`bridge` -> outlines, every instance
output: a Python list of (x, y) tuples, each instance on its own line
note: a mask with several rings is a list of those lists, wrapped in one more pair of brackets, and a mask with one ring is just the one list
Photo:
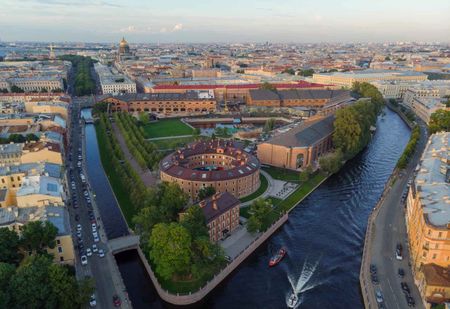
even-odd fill
[(128, 236), (123, 236), (118, 238), (112, 239), (108, 241), (108, 244), (112, 254), (115, 254), (129, 250), (135, 249), (139, 248), (139, 241), (140, 237), (137, 235), (126, 235)]

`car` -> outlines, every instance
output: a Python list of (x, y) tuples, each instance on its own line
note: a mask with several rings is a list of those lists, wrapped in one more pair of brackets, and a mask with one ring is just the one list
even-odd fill
[(89, 264), (88, 263), (86, 255), (82, 255), (81, 258), (81, 264), (85, 266), (85, 265)]
[(371, 274), (371, 282), (376, 285), (379, 284), (378, 276), (375, 274)]
[(377, 273), (377, 269), (376, 265), (372, 264), (370, 266), (370, 272), (371, 274), (375, 274)]
[(93, 244), (92, 247), (92, 252), (95, 252), (93, 253), (98, 252), (98, 248), (96, 244)]
[(401, 268), (398, 269), (398, 274), (400, 278), (403, 278), (405, 275), (405, 273), (403, 269)]
[(80, 217), (77, 213), (75, 216), (75, 221), (79, 221)]
[(405, 282), (401, 282), (401, 287), (403, 292), (409, 295), (410, 294), (410, 290), (408, 284)]
[(82, 229), (82, 228), (81, 224), (77, 224), (77, 231), (81, 231)]
[(83, 237), (82, 236), (82, 234), (80, 230), (79, 230), (76, 232), (76, 236), (79, 238)]
[(81, 251), (85, 248), (84, 247), (83, 243), (79, 243), (78, 246), (79, 251)]
[(105, 253), (103, 249), (99, 249), (98, 251), (98, 255), (101, 259), (102, 258), (105, 256)]
[(86, 254), (88, 257), (92, 256), (92, 250), (89, 248), (86, 249)]
[(376, 300), (378, 303), (382, 303), (383, 301), (383, 296), (381, 290), (377, 290), (375, 294), (376, 298)]
[(396, 248), (396, 252), (395, 256), (397, 260), (403, 260), (402, 253), (402, 246), (401, 244), (397, 244)]
[(94, 242), (96, 242), (96, 243), (100, 241), (99, 237), (98, 236), (94, 236), (93, 240), (94, 238)]
[(96, 223), (92, 223), (91, 226), (92, 226), (92, 230), (94, 233), (97, 229), (97, 227)]
[(90, 299), (89, 303), (90, 307), (95, 307), (97, 303), (96, 302), (95, 294), (92, 294), (90, 298)]
[(415, 300), (410, 295), (406, 295), (406, 300), (409, 307), (415, 307)]
[(121, 301), (119, 296), (115, 294), (114, 296), (113, 294), (113, 303), (115, 307), (117, 307), (121, 306)]
[(85, 197), (88, 197), (89, 193), (88, 195), (88, 191), (84, 191), (83, 193)]

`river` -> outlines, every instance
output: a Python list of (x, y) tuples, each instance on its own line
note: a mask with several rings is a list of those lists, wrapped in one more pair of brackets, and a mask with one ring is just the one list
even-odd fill
[[(294, 286), (299, 293), (300, 303), (299, 308), (363, 308), (358, 279), (365, 232), (369, 214), (379, 198), (384, 186), (405, 146), (409, 139), (410, 131), (397, 114), (387, 109), (384, 116), (379, 117), (376, 132), (371, 142), (366, 149), (342, 168), (340, 172), (331, 177), (297, 207), (292, 211), (286, 224), (248, 259), (219, 287), (213, 291), (201, 306), (207, 308), (285, 308), (287, 296)], [(156, 294), (135, 252), (129, 251), (116, 256), (117, 261), (134, 308), (160, 308), (165, 306)], [(288, 251), (286, 258), (275, 268), (268, 268), (268, 261), (273, 251), (284, 245)]]

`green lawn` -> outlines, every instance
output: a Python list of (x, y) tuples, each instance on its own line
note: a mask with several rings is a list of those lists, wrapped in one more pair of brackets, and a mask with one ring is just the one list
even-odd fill
[(106, 138), (107, 140), (106, 132), (102, 131), (98, 125), (95, 125), (96, 131), (102, 165), (108, 178), (123, 214), (129, 226), (129, 227), (133, 227), (132, 218), (136, 214), (135, 209), (131, 206), (133, 205), (130, 199), (129, 192), (122, 186), (120, 181), (120, 177), (117, 172), (114, 168), (110, 159), (110, 154), (107, 153), (106, 146)]
[(157, 140), (150, 141), (158, 147), (158, 149), (174, 149), (185, 146), (187, 144), (194, 141), (195, 137), (194, 136), (190, 137), (174, 138)]
[(288, 211), (298, 204), (303, 198), (307, 195), (322, 181), (327, 177), (322, 174), (318, 173), (306, 182), (301, 184), (299, 188), (298, 188), (289, 196), (279, 204), (279, 208), (280, 208), (284, 211)]
[(299, 174), (301, 173), (294, 171), (271, 166), (269, 167), (263, 167), (262, 169), (268, 173), (275, 179), (287, 181), (298, 182), (299, 180)]
[(161, 120), (154, 122), (148, 124), (143, 127), (147, 138), (154, 138), (172, 136), (184, 135), (188, 135), (193, 134), (193, 129), (178, 119), (164, 119), (166, 120)]
[(241, 204), (242, 203), (250, 201), (254, 199), (255, 199), (261, 195), (266, 191), (268, 186), (268, 182), (266, 178), (263, 174), (260, 174), (260, 186), (255, 192), (240, 199)]
[[(250, 216), (249, 212), (250, 208), (250, 205), (245, 207), (240, 208), (240, 216), (241, 216), (248, 219)], [(270, 197), (266, 199), (266, 200), (270, 201), (274, 207), (275, 208), (284, 200), (272, 197)]]

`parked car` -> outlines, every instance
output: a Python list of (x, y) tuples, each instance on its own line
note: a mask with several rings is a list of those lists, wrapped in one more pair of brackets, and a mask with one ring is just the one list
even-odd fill
[(375, 274), (371, 274), (371, 282), (376, 285), (379, 284), (378, 276)]
[(98, 252), (98, 248), (96, 244), (93, 244), (92, 247), (92, 252), (95, 252), (93, 253)]
[(383, 301), (383, 296), (381, 290), (377, 290), (375, 294), (376, 296), (376, 300), (378, 303), (382, 303)]
[(413, 298), (414, 297), (409, 296), (411, 295), (406, 295), (406, 300), (409, 307), (415, 307), (415, 302)]
[(94, 236), (94, 242), (98, 243), (100, 240), (98, 236)]
[(404, 270), (401, 268), (398, 269), (398, 274), (400, 278), (403, 278), (405, 274)]
[(81, 231), (82, 229), (82, 228), (81, 224), (77, 224), (77, 231)]
[(410, 290), (408, 284), (405, 282), (401, 282), (401, 287), (404, 293), (408, 294), (408, 295), (410, 294)]
[(372, 274), (376, 274), (377, 272), (377, 270), (376, 265), (372, 264), (370, 266), (370, 273)]
[(87, 265), (88, 263), (86, 255), (82, 255), (81, 258), (81, 264), (83, 265)]
[(86, 249), (86, 254), (88, 257), (92, 256), (92, 250), (89, 248)]
[(89, 303), (90, 307), (95, 307), (97, 303), (96, 302), (95, 294), (92, 294), (90, 298), (90, 302)]
[(397, 244), (395, 257), (396, 257), (397, 260), (403, 260), (402, 253), (402, 246), (401, 244)]
[(118, 295), (114, 295), (113, 298), (113, 303), (115, 307), (117, 307), (121, 306), (121, 301), (119, 296)]
[(77, 213), (75, 216), (75, 220), (78, 221), (79, 221), (80, 217)]
[(105, 256), (105, 253), (103, 249), (99, 249), (98, 252), (99, 257), (102, 258)]

